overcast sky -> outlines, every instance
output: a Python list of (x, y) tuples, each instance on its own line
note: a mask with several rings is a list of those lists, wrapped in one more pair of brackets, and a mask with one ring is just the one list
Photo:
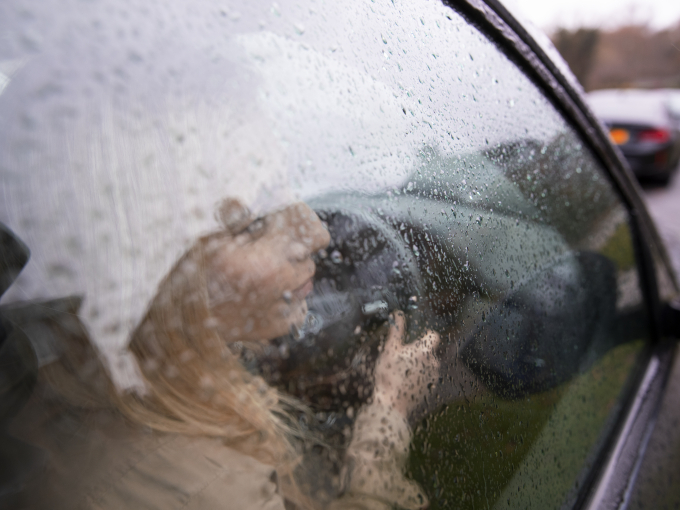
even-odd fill
[(581, 26), (588, 26), (606, 28), (610, 28), (629, 23), (648, 23), (655, 28), (664, 28), (677, 23), (680, 19), (680, 0), (505, 0), (506, 3), (514, 3), (521, 13), (539, 27), (549, 31), (558, 26), (570, 28)]

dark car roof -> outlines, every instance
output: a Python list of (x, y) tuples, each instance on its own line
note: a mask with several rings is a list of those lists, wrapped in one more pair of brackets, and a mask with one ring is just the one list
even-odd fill
[(668, 126), (670, 122), (667, 107), (671, 94), (668, 90), (644, 90), (634, 89), (620, 90), (615, 89), (611, 90), (601, 90), (588, 93), (586, 97), (588, 103), (599, 118), (605, 122), (612, 123), (626, 123), (656, 126)]

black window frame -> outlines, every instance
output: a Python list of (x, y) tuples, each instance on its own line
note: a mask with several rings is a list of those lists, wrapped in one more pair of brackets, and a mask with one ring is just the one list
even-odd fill
[(444, 4), (456, 11), (488, 38), (538, 87), (591, 151), (619, 195), (629, 215), (642, 293), (649, 322), (650, 340), (623, 396), (623, 404), (615, 417), (616, 425), (604, 443), (581, 489), (573, 508), (625, 508), (658, 413), (661, 401), (670, 372), (676, 344), (663, 337), (662, 308), (668, 303), (662, 303), (659, 293), (652, 247), (661, 255), (661, 262), (671, 276), (676, 294), (680, 293), (677, 278), (659, 235), (641, 197), (641, 190), (623, 157), (610, 143), (604, 128), (587, 106), (582, 95), (522, 25), (498, 0), (443, 0)]

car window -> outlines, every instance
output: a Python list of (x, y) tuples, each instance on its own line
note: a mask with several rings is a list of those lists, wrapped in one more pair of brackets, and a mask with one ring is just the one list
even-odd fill
[(358, 504), (379, 508), (560, 507), (574, 502), (617, 418), (649, 335), (628, 212), (594, 154), (543, 93), (503, 51), (455, 10), (436, 2), (273, 2), (218, 6), (211, 1), (126, 5), (104, 0), (89, 4), (48, 2), (39, 8), (12, 1), (0, 8), (0, 116), (3, 246), (8, 282), (2, 303), (3, 353), (16, 369), (8, 391), (7, 434), (16, 474), (5, 497), (24, 506), (48, 504), (179, 508), (237, 502), (239, 507), (347, 508)]

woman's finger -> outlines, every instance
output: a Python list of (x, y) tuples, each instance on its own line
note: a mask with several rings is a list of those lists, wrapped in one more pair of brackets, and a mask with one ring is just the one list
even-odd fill
[(406, 332), (406, 322), (404, 313), (398, 309), (390, 315), (390, 326), (387, 338), (385, 342), (384, 351), (392, 350), (396, 350), (404, 343)]

